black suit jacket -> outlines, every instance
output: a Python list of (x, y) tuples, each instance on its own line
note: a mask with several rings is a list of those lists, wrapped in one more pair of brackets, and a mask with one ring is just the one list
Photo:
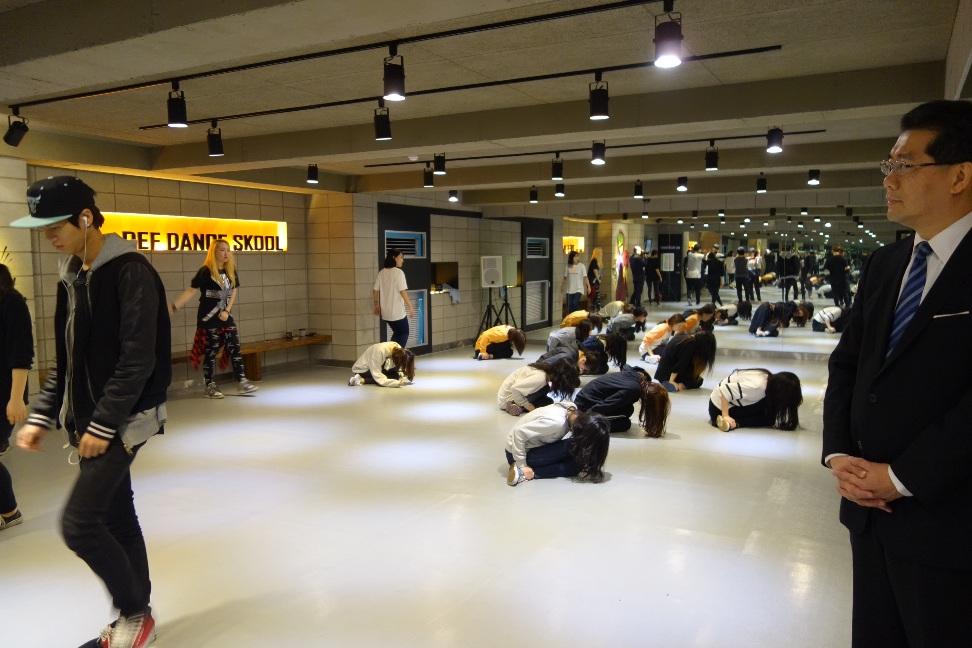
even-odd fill
[(823, 457), (840, 452), (891, 465), (896, 476), (915, 496), (894, 500), (891, 515), (841, 499), (840, 521), (854, 533), (872, 527), (889, 551), (902, 557), (943, 566), (972, 569), (972, 231), (957, 248), (931, 288), (894, 351), (885, 357), (900, 286), (913, 249), (913, 237), (879, 249), (868, 259), (844, 333), (829, 361), (830, 376), (824, 403)]

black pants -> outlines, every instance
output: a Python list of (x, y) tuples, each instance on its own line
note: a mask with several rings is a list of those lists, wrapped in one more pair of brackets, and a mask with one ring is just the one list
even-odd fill
[(631, 305), (639, 306), (641, 305), (642, 293), (645, 280), (643, 276), (633, 276), (632, 280), (633, 282), (633, 292), (630, 301)]
[(869, 529), (861, 534), (850, 533), (853, 562), (852, 648), (927, 648), (972, 646), (972, 624), (969, 620), (969, 613), (972, 608), (972, 572), (931, 566), (889, 555), (870, 524)]
[(405, 348), (409, 337), (409, 325), (407, 317), (394, 321), (381, 320), (392, 329), (392, 336), (390, 341), (396, 342), (403, 348)]
[[(9, 472), (1, 462), (0, 465), (0, 513), (8, 513), (16, 509), (17, 505), (13, 489), (11, 476)], [(6, 418), (5, 416), (0, 416), (0, 447), (6, 446), (9, 442), (10, 437), (13, 427)]]
[[(513, 347), (511, 342), (507, 341), (506, 342), (492, 343), (487, 345), (486, 353), (490, 355), (495, 359), (507, 359), (513, 357)], [(480, 352), (474, 349), (474, 359), (478, 359)]]
[(552, 404), (553, 402), (549, 395), (550, 388), (545, 384), (543, 387), (527, 396), (527, 400), (534, 408), (541, 407)]
[(808, 276), (801, 276), (799, 281), (800, 295), (801, 300), (806, 300), (806, 296), (811, 290)]
[(751, 277), (744, 275), (736, 275), (736, 288), (738, 301), (744, 301), (743, 295), (745, 290), (745, 300), (750, 302), (754, 300), (753, 283)]
[(752, 290), (755, 294), (756, 301), (762, 301), (760, 292), (761, 284), (760, 275), (757, 273), (752, 273), (750, 281), (752, 286)]
[[(573, 477), (579, 474), (580, 470), (570, 453), (571, 439), (565, 439), (527, 450), (526, 465), (533, 469), (536, 478), (541, 479), (563, 477)], [(508, 464), (515, 463), (512, 456), (507, 450), (506, 457)]]
[(719, 283), (710, 283), (706, 285), (710, 294), (712, 302), (720, 305), (724, 305), (719, 295), (720, 285)]
[(811, 327), (814, 332), (825, 332), (826, 328), (824, 324), (815, 320), (811, 320)]
[(225, 345), (229, 354), (235, 376), (238, 381), (245, 379), (245, 369), (240, 350), (238, 331), (235, 326), (206, 329), (206, 343), (203, 367), (204, 379), (207, 384), (214, 382), (216, 359), (220, 348)]
[(702, 282), (701, 278), (686, 278), (687, 294), (689, 303), (693, 295), (695, 296), (695, 303), (698, 305), (701, 301), (701, 294)]
[(851, 308), (851, 301), (850, 288), (849, 284), (833, 284), (832, 282), (831, 287), (832, 296), (836, 306), (843, 308)]
[[(748, 427), (773, 427), (774, 422), (766, 410), (765, 403), (765, 399), (754, 404), (743, 406), (730, 406), (729, 411), (729, 416), (733, 418), (739, 428)], [(714, 404), (709, 400), (709, 415), (711, 424), (715, 425), (716, 417), (721, 415), (721, 409)]]
[(661, 290), (661, 281), (656, 278), (655, 280), (649, 279), (647, 280), (648, 292), (647, 290), (649, 304), (653, 300), (659, 305), (662, 299)]
[(781, 281), (783, 292), (783, 301), (789, 301), (789, 293), (792, 288), (793, 294), (793, 298), (797, 299), (798, 288), (797, 279), (794, 277), (784, 277)]
[[(399, 380), (400, 376), (398, 370), (394, 367), (391, 368), (383, 369), (382, 372), (385, 377), (395, 380)], [(364, 373), (358, 374), (366, 384), (378, 384), (371, 371), (367, 371)]]
[(634, 413), (634, 405), (629, 403), (620, 406), (609, 408), (597, 407), (592, 410), (606, 418), (610, 427), (610, 432), (621, 432), (628, 431), (631, 427), (631, 417)]
[(130, 474), (130, 467), (135, 455), (128, 452), (117, 438), (111, 442), (106, 453), (98, 457), (80, 460), (80, 472), (68, 499), (61, 521), (62, 534), (68, 547), (78, 555), (104, 583), (112, 598), (114, 606), (125, 616), (142, 612), (149, 606), (151, 589), (146, 548), (135, 509)]

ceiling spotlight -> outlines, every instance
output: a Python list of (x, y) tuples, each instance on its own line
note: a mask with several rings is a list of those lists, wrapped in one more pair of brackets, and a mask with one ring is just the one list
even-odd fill
[(427, 161), (423, 173), (423, 188), (434, 188), (434, 175), (433, 170), (430, 164)]
[(179, 81), (177, 80), (172, 82), (172, 88), (168, 95), (167, 104), (167, 114), (168, 116), (167, 125), (172, 128), (185, 128), (188, 126), (187, 113), (187, 109), (184, 92), (180, 90)]
[(676, 190), (680, 192), (688, 192), (688, 182), (687, 177), (683, 176), (677, 179)]
[(864, 224), (859, 222), (857, 225), (858, 230), (859, 229), (863, 229), (864, 228)]
[(829, 222), (825, 222), (824, 225), (825, 228), (831, 228), (832, 226), (833, 225)]
[(309, 164), (307, 170), (307, 175), (306, 182), (309, 184), (315, 184), (315, 185), (319, 183), (319, 172), (317, 164)]
[(641, 216), (643, 219), (647, 219), (649, 217), (648, 212), (648, 204), (651, 200), (647, 198), (643, 200), (643, 207)]
[(676, 223), (680, 225), (683, 224), (684, 224), (684, 220), (682, 218), (678, 218), (676, 221)]
[(767, 133), (767, 145), (766, 152), (772, 154), (778, 154), (782, 152), (783, 148), (782, 144), (783, 140), (783, 131), (779, 128), (773, 127)]
[(19, 116), (19, 107), (12, 107), (12, 115), (8, 117), (8, 129), (3, 137), (3, 141), (10, 146), (17, 147), (21, 142), (29, 130), (27, 124), (27, 120)]
[(635, 182), (633, 193), (633, 199), (644, 199), (643, 185), (640, 179)]
[(821, 222), (821, 218), (819, 216), (815, 216), (812, 222), (819, 223)]
[(557, 152), (551, 164), (551, 181), (564, 181), (563, 168), (563, 161), (560, 157), (559, 151)]
[(565, 189), (565, 184), (557, 184), (555, 188), (554, 196), (557, 198), (563, 198), (566, 196)]
[(448, 195), (448, 202), (455, 203), (459, 202), (458, 190), (449, 190)]
[(393, 43), (389, 47), (389, 56), (384, 58), (383, 71), (384, 89), (383, 98), (388, 101), (404, 101), (406, 97), (405, 94), (405, 79), (404, 58), (398, 54), (397, 45)]
[(705, 153), (705, 171), (717, 171), (719, 168), (719, 154), (718, 150), (715, 146), (714, 140), (710, 140), (709, 145)]
[(538, 191), (535, 185), (530, 189), (529, 196), (529, 204), (536, 204), (539, 202), (538, 197)]
[(698, 218), (698, 210), (692, 210), (692, 216), (693, 220), (697, 220)]
[(767, 227), (769, 226), (769, 222), (768, 221), (764, 221), (762, 224), (763, 227)]
[(378, 108), (375, 109), (373, 118), (374, 124), (374, 133), (376, 141), (387, 141), (392, 139), (391, 127), (389, 110), (385, 106), (385, 99), (381, 97), (378, 101)]
[(743, 220), (744, 223), (749, 223), (751, 222), (751, 218), (749, 217), (745, 217)]
[(606, 143), (602, 141), (603, 142), (592, 142), (592, 151), (591, 164), (594, 165), (600, 166), (605, 164), (606, 148)]
[(665, 69), (677, 67), (681, 64), (682, 48), (682, 42), (683, 38), (681, 24), (681, 14), (674, 12), (674, 0), (667, 0), (664, 5), (665, 15), (655, 17), (655, 31), (654, 35), (655, 53), (654, 66)]
[(820, 177), (821, 173), (819, 169), (811, 169), (808, 173), (808, 177), (807, 184), (811, 186), (816, 186), (820, 185)]
[(602, 72), (598, 70), (595, 74), (595, 81), (589, 85), (589, 119), (593, 121), (605, 120), (609, 119), (609, 99), (608, 84), (602, 81)]
[(717, 214), (719, 217), (724, 219), (726, 215), (725, 209), (719, 209), (717, 213)]
[(739, 227), (741, 228), (739, 229), (744, 229), (746, 228), (746, 224), (742, 223), (740, 223)]
[(720, 216), (720, 223), (724, 224), (726, 221), (724, 214), (723, 216)]
[(445, 154), (434, 154), (433, 163), (433, 171), (434, 175), (446, 175), (446, 159)]
[(767, 179), (761, 171), (759, 178), (757, 178), (756, 189), (756, 194), (763, 194), (767, 192)]
[(221, 130), (218, 126), (217, 120), (211, 120), (211, 126), (207, 132), (207, 137), (208, 153), (209, 157), (220, 157), (224, 155), (223, 145), (221, 137)]
[(792, 223), (792, 218), (791, 216), (787, 216), (787, 223)]
[(801, 207), (800, 210), (800, 214), (803, 216), (807, 216), (809, 212), (807, 207)]
[(709, 228), (709, 223), (703, 223), (703, 228)]

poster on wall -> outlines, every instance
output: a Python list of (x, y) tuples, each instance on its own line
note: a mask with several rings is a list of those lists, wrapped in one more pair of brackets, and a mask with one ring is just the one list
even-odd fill
[(105, 222), (101, 229), (103, 233), (114, 233), (125, 239), (134, 241), (139, 251), (154, 252), (206, 252), (213, 240), (226, 240), (235, 253), (255, 252), (280, 253), (287, 251), (287, 222), (272, 221), (194, 217), (108, 212), (104, 212)]
[(672, 272), (676, 269), (674, 268), (675, 262), (675, 254), (668, 252), (661, 254), (661, 270), (664, 272)]

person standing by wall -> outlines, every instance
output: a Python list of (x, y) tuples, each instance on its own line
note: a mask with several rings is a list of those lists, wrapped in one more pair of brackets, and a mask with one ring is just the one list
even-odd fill
[(692, 305), (692, 297), (694, 294), (696, 306), (701, 303), (702, 275), (702, 268), (705, 256), (701, 254), (699, 245), (696, 243), (686, 257), (685, 262), (685, 275), (688, 297), (688, 305)]
[[(849, 529), (853, 567), (852, 646), (972, 646), (972, 626), (967, 615), (972, 608), (972, 553), (968, 552), (972, 528), (972, 452), (969, 429), (972, 418), (972, 377), (966, 360), (972, 356), (972, 291), (972, 102), (938, 100), (918, 106), (902, 117), (899, 137), (881, 167), (889, 220), (914, 231), (915, 235), (877, 249), (867, 260), (846, 328), (829, 361), (829, 378), (824, 401), (822, 463), (832, 471), (840, 496), (840, 522)], [(934, 380), (918, 379), (933, 367)]]
[(654, 300), (656, 304), (660, 304), (662, 298), (661, 294), (662, 276), (660, 268), (660, 260), (658, 254), (658, 250), (652, 250), (645, 260), (645, 279), (648, 286), (648, 300), (650, 304)]
[(190, 285), (171, 305), (169, 309), (171, 315), (182, 308), (198, 290), (200, 296), (197, 314), (197, 328), (191, 358), (192, 364), (197, 369), (202, 362), (205, 385), (205, 395), (212, 399), (224, 398), (215, 381), (217, 358), (220, 349), (225, 348), (231, 362), (238, 385), (238, 394), (251, 394), (259, 388), (246, 378), (238, 330), (231, 314), (237, 299), (239, 283), (235, 262), (228, 241), (215, 239), (210, 246), (204, 263), (192, 280)]
[(602, 249), (598, 247), (593, 250), (591, 256), (587, 272), (588, 286), (588, 311), (593, 312), (597, 312), (601, 307), (600, 289), (601, 285), (601, 273), (599, 257)]
[(578, 253), (572, 250), (568, 255), (567, 264), (564, 276), (564, 289), (566, 294), (567, 314), (579, 309), (582, 295), (590, 292), (591, 288), (587, 276), (587, 271), (583, 263), (578, 260)]
[(754, 297), (753, 288), (753, 281), (748, 269), (748, 261), (744, 247), (740, 246), (733, 260), (734, 265), (735, 283), (738, 301), (753, 301)]
[(705, 282), (713, 303), (717, 303), (721, 306), (723, 303), (719, 295), (719, 291), (723, 284), (723, 279), (725, 267), (722, 261), (718, 259), (717, 253), (713, 251), (708, 254), (706, 262)]
[(61, 420), (79, 457), (79, 472), (62, 515), (61, 530), (66, 543), (102, 580), (120, 614), (92, 643), (100, 648), (144, 648), (155, 639), (155, 623), (150, 606), (151, 584), (145, 543), (134, 504), (130, 467), (149, 438), (165, 430), (167, 389), (171, 379), (170, 323), (165, 291), (159, 275), (144, 256), (136, 251), (135, 243), (100, 231), (104, 218), (95, 204), (95, 191), (73, 176), (61, 176), (35, 182), (26, 191), (31, 215), (10, 223), (12, 227), (39, 228), (56, 250), (69, 254), (60, 265), (54, 327), (57, 360), (18, 435), (19, 448), (37, 451), (46, 432)]
[(850, 267), (843, 253), (843, 248), (838, 246), (833, 248), (832, 254), (827, 260), (825, 264), (824, 269), (828, 271), (832, 295), (836, 306), (849, 309), (851, 306), (850, 283)]
[[(0, 394), (9, 394), (5, 415), (0, 418), (0, 457), (8, 451), (10, 437), (14, 426), (27, 418), (27, 376), (33, 360), (33, 339), (30, 313), (23, 297), (14, 287), (15, 282), (6, 264), (0, 264), (0, 355)], [(6, 468), (0, 462), (0, 530), (20, 524), (24, 519), (18, 508), (10, 475)]]
[(386, 324), (392, 329), (391, 341), (398, 343), (401, 348), (405, 348), (409, 337), (409, 331), (408, 314), (414, 315), (414, 310), (407, 293), (407, 283), (405, 275), (401, 269), (404, 263), (404, 253), (391, 248), (387, 252), (382, 268), (379, 272), (373, 287), (373, 312), (381, 319), (382, 327)]
[(630, 303), (636, 306), (640, 306), (643, 287), (645, 280), (645, 260), (639, 248), (636, 246), (632, 249), (632, 253), (629, 262), (631, 272), (633, 287)]

